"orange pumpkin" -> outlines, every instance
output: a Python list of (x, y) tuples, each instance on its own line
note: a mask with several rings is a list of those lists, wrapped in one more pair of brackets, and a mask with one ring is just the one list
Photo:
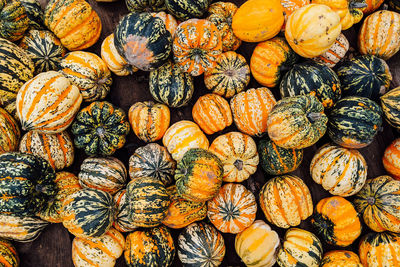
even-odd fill
[(366, 7), (362, 10), (364, 14), (368, 14), (374, 11), (379, 8), (384, 1), (385, 0), (365, 0), (365, 2), (367, 5), (367, 7)]
[(398, 180), (400, 180), (400, 138), (399, 138), (395, 140), (385, 149), (385, 151), (382, 160), (383, 161), (383, 165), (387, 172), (394, 178)]
[(364, 267), (396, 267), (400, 265), (399, 254), (400, 256), (400, 234), (396, 233), (387, 232), (377, 233), (371, 232), (363, 237), (360, 242), (359, 249), (359, 254), (361, 262)]
[(358, 255), (351, 251), (341, 250), (333, 250), (335, 251), (330, 251), (324, 254), (320, 267), (363, 267), (358, 256)]
[(330, 49), (319, 56), (312, 59), (320, 63), (324, 64), (329, 67), (332, 68), (344, 57), (349, 49), (349, 42), (345, 36), (345, 35), (341, 33), (334, 43), (330, 48)]
[(282, 27), (282, 30), (284, 30), (286, 25), (286, 23), (290, 15), (296, 10), (305, 5), (310, 4), (310, 0), (281, 0), (281, 4), (283, 8), (285, 21)]
[(156, 17), (161, 19), (164, 23), (166, 27), (167, 31), (169, 31), (171, 35), (172, 39), (174, 38), (176, 29), (178, 27), (178, 23), (174, 16), (173, 16), (162, 11), (157, 13), (155, 12), (149, 13), (154, 17)]

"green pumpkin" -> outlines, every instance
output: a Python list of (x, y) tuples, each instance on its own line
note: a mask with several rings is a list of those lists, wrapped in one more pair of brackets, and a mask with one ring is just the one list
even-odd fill
[(37, 0), (19, 0), (24, 7), (28, 17), (30, 27), (34, 29), (44, 29), (44, 22), (43, 20), (44, 16), (43, 11), (40, 4)]
[(111, 155), (125, 144), (126, 136), (129, 132), (130, 128), (128, 120), (124, 111), (120, 108), (116, 108), (110, 103), (105, 101), (101, 102), (96, 101), (83, 109), (78, 113), (72, 125), (72, 132), (75, 136), (74, 143), (77, 148), (84, 149), (85, 153), (90, 156), (97, 155), (102, 155), (104, 156)]
[(19, 259), (16, 248), (15, 248), (11, 242), (0, 238), (0, 263), (5, 267), (18, 267), (19, 265)]
[(25, 32), (29, 26), (29, 20), (26, 12), (24, 7), (20, 1), (12, 0), (0, 0), (0, 38), (4, 38), (12, 41), (16, 41), (22, 38)]
[(381, 106), (385, 116), (386, 121), (393, 127), (397, 129), (398, 130), (400, 130), (400, 87), (391, 90), (385, 94), (380, 98), (381, 102)]
[(49, 225), (49, 222), (43, 220), (37, 217), (31, 216), (20, 216), (12, 215), (0, 214), (0, 237), (3, 238), (20, 242), (30, 242), (36, 239), (41, 233), (44, 228)]
[(114, 195), (114, 202), (116, 206), (116, 214), (115, 219), (113, 225), (114, 228), (121, 232), (130, 232), (136, 229), (137, 227), (130, 222), (129, 217), (129, 204), (128, 199), (126, 193), (126, 189), (123, 189), (119, 191)]
[(184, 21), (193, 18), (199, 18), (203, 16), (207, 10), (209, 5), (212, 2), (209, 0), (165, 0), (165, 3), (167, 10), (179, 20)]
[(328, 128), (327, 132), (330, 138), (338, 145), (348, 148), (361, 148), (370, 145), (382, 124), (382, 109), (373, 101), (365, 97), (351, 96), (339, 100), (332, 109), (329, 115)]
[(125, 0), (128, 10), (132, 12), (156, 12), (160, 11), (165, 10), (164, 0)]

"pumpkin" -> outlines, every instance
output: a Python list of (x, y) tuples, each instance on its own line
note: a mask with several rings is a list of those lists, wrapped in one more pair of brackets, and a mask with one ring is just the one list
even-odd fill
[(288, 97), (279, 100), (270, 113), (267, 122), (267, 129), (270, 139), (278, 146), (288, 149), (292, 148), (296, 149), (300, 149), (308, 147), (314, 144), (325, 134), (327, 126), (328, 119), (324, 112), (324, 108), (322, 103), (318, 101), (317, 97), (310, 95), (298, 95), (300, 96)]
[(95, 10), (93, 10), (89, 3), (83, 0), (50, 0), (47, 4), (44, 11), (44, 23), (60, 40), (63, 45), (70, 51), (82, 50), (91, 46), (96, 43), (100, 36), (102, 28), (101, 20)]
[(292, 68), (283, 78), (280, 84), (280, 93), (282, 98), (291, 96), (312, 94), (317, 97), (324, 107), (328, 109), (332, 107), (336, 101), (340, 99), (341, 95), (341, 88), (339, 79), (335, 72), (324, 64), (313, 61), (309, 61), (303, 63), (295, 64)]
[(149, 81), (149, 86), (150, 92), (153, 98), (157, 101), (165, 104), (171, 107), (176, 108), (186, 106), (191, 99), (194, 92), (194, 88), (193, 79), (191, 75), (182, 71), (179, 65), (175, 64), (168, 60), (164, 65), (160, 67), (156, 70), (150, 72)]
[(104, 61), (95, 54), (82, 51), (75, 51), (67, 54), (61, 61), (60, 65), (62, 74), (70, 80), (72, 84), (74, 84), (79, 88), (83, 98), (85, 101), (90, 102), (104, 99), (109, 92), (112, 82), (111, 73)]
[(124, 253), (125, 262), (130, 267), (164, 266), (167, 267), (172, 264), (175, 254), (175, 248), (173, 239), (168, 229), (164, 226), (161, 226), (149, 229), (139, 230), (129, 234), (126, 238)]
[(204, 81), (206, 88), (210, 90), (214, 93), (225, 97), (230, 98), (236, 94), (244, 90), (248, 84), (250, 80), (250, 70), (248, 64), (243, 56), (232, 51), (227, 51), (229, 52), (222, 53), (216, 61), (215, 67), (211, 69), (204, 73)]
[(317, 232), (324, 240), (327, 244), (345, 247), (353, 243), (361, 234), (361, 224), (358, 215), (351, 202), (340, 196), (334, 196), (320, 200), (316, 206), (314, 215), (311, 220), (312, 225), (314, 226)]
[(280, 242), (278, 234), (267, 224), (261, 220), (256, 220), (252, 225), (240, 233), (236, 235), (235, 240), (235, 248), (236, 252), (245, 264), (249, 267), (258, 267), (256, 266), (270, 267), (274, 265), (276, 261), (276, 252), (279, 246)]
[(180, 161), (185, 153), (192, 148), (198, 148), (209, 149), (209, 142), (205, 134), (201, 130), (198, 125), (190, 121), (182, 120), (170, 126), (164, 135), (162, 140), (163, 144), (171, 155), (174, 160)]
[(284, 38), (280, 37), (275, 37), (275, 38), (262, 42), (258, 43), (253, 52), (251, 56), (250, 65), (251, 72), (253, 76), (261, 85), (269, 87), (276, 87), (279, 83), (282, 74), (284, 70), (288, 69), (297, 61), (298, 57), (288, 44)]
[(256, 218), (257, 204), (254, 195), (241, 184), (228, 183), (221, 187), (221, 188), (217, 195), (211, 200), (207, 202), (207, 215), (213, 225), (220, 231), (226, 233), (231, 233), (235, 234), (241, 232), (252, 224)]
[(49, 225), (49, 223), (37, 217), (31, 216), (20, 216), (12, 215), (0, 214), (0, 237), (3, 238), (20, 242), (30, 242), (36, 239), (41, 233), (44, 228)]
[(284, 16), (284, 23), (282, 26), (281, 32), (282, 31), (284, 31), (286, 24), (287, 21), (290, 15), (296, 10), (306, 5), (310, 4), (310, 0), (280, 0), (281, 4), (283, 8)]
[(366, 235), (360, 240), (359, 249), (359, 254), (362, 265), (368, 267), (372, 266), (376, 267), (395, 266), (399, 264), (398, 256), (400, 252), (400, 234), (388, 232), (378, 233), (371, 232)]
[(273, 178), (267, 181), (262, 188), (259, 194), (260, 206), (264, 213), (267, 220), (277, 226), (283, 228), (288, 228), (291, 226), (297, 226), (304, 220), (313, 214), (313, 206), (310, 192), (306, 184), (299, 177), (292, 175), (281, 175)]
[(186, 227), (180, 234), (178, 238), (178, 257), (184, 266), (219, 266), (221, 263), (225, 255), (225, 245), (223, 237), (215, 228), (203, 222), (193, 223)]
[(400, 87), (397, 87), (384, 94), (384, 95), (380, 97), (381, 102), (381, 106), (386, 120), (390, 125), (398, 130), (400, 130), (400, 109), (398, 96), (400, 95)]
[(179, 24), (175, 33), (176, 35), (173, 41), (173, 48), (174, 60), (184, 72), (188, 72), (191, 76), (199, 76), (204, 72), (212, 69), (216, 66), (216, 61), (222, 52), (222, 43), (219, 31), (215, 25), (209, 21), (204, 19), (190, 19)]
[(122, 232), (129, 232), (134, 231), (137, 227), (130, 222), (129, 217), (129, 204), (128, 199), (126, 193), (126, 189), (121, 189), (121, 190), (117, 192), (114, 196), (114, 202), (116, 206), (116, 214), (115, 219), (113, 223), (113, 227), (119, 231)]
[(330, 251), (324, 254), (324, 256), (321, 262), (321, 267), (363, 267), (357, 254), (351, 251), (341, 250), (333, 250), (335, 251)]
[(42, 8), (40, 2), (37, 0), (20, 0), (21, 4), (24, 6), (29, 22), (30, 29), (36, 29), (41, 30), (39, 29), (44, 29), (44, 25), (43, 16), (44, 16)]
[(20, 119), (23, 130), (27, 131), (34, 130), (42, 133), (46, 133), (50, 134), (62, 132), (71, 124), (80, 106), (82, 99), (79, 89), (60, 73), (53, 71), (49, 71), (38, 75), (24, 84), (19, 91), (16, 98), (17, 113)]
[(156, 104), (151, 101), (146, 101), (144, 102), (137, 102), (130, 107), (128, 114), (129, 121), (133, 131), (137, 137), (141, 140), (145, 142), (153, 142), (161, 139), (169, 126), (170, 120), (170, 113), (169, 109), (166, 105), (160, 104)]
[(356, 194), (364, 186), (367, 176), (367, 164), (361, 153), (354, 149), (349, 149), (330, 144), (326, 144), (316, 152), (311, 162), (310, 171), (311, 176), (316, 184), (321, 184), (323, 188), (333, 195), (337, 195), (345, 197)]
[(236, 95), (230, 100), (230, 104), (233, 115), (233, 117), (236, 127), (243, 133), (253, 136), (262, 136), (267, 130), (267, 120), (272, 109), (276, 103), (275, 97), (269, 89), (265, 87), (261, 87), (256, 89), (252, 88), (240, 93)]
[(370, 145), (382, 124), (382, 111), (378, 104), (371, 100), (365, 97), (351, 96), (349, 97), (345, 97), (338, 101), (332, 109), (329, 115), (328, 128), (328, 135), (338, 145), (348, 148), (360, 148)]
[(155, 18), (148, 13), (138, 13), (132, 12), (121, 19), (114, 32), (114, 43), (117, 50), (121, 56), (125, 59), (127, 63), (143, 71), (151, 71), (163, 65), (167, 60), (170, 54), (172, 46), (172, 40), (170, 32), (167, 31), (165, 25), (161, 19)]
[(302, 229), (296, 228), (291, 228), (286, 231), (282, 245), (278, 252), (277, 257), (277, 262), (279, 266), (284, 267), (295, 267), (300, 266), (315, 267), (319, 267), (322, 256), (323, 251), (322, 244), (318, 238), (312, 233)]
[(132, 12), (144, 12), (157, 11), (165, 9), (164, 0), (125, 0), (126, 5), (129, 11)]
[(232, 124), (232, 115), (230, 107), (228, 102), (222, 97), (216, 94), (207, 94), (198, 98), (192, 109), (192, 115), (193, 119), (206, 134), (210, 135), (217, 132), (221, 131)]
[(2, 108), (0, 108), (0, 154), (17, 150), (21, 133), (20, 132), (19, 126), (12, 116), (5, 110)]
[(211, 1), (207, 0), (165, 0), (165, 5), (168, 11), (178, 19), (181, 21), (185, 21), (189, 19), (197, 17), (198, 18), (203, 16), (207, 10), (208, 7)]
[(400, 139), (396, 139), (385, 149), (384, 154), (382, 159), (385, 170), (394, 178), (400, 181)]
[(327, 51), (320, 55), (312, 59), (315, 61), (319, 63), (321, 63), (331, 68), (333, 68), (339, 61), (343, 59), (349, 49), (349, 42), (345, 36), (345, 35), (341, 33), (337, 38), (331, 47)]
[(199, 202), (204, 202), (210, 200), (218, 193), (222, 183), (223, 170), (223, 166), (219, 158), (213, 153), (201, 148), (192, 148), (186, 152), (182, 158), (178, 163), (175, 175), (177, 190), (178, 194), (183, 198), (190, 201)]
[[(308, 4), (294, 11), (288, 19), (285, 29), (285, 37), (289, 44), (296, 53), (303, 57), (309, 58), (313, 58), (322, 54), (328, 50), (333, 44), (341, 32), (342, 26), (340, 20), (340, 16), (328, 6), (319, 4)], [(321, 14), (325, 14), (322, 17)]]
[(178, 23), (176, 19), (171, 15), (162, 11), (157, 13), (155, 12), (151, 12), (150, 14), (154, 17), (160, 18), (164, 23), (166, 27), (167, 31), (169, 31), (171, 35), (172, 39), (174, 39), (175, 35), (176, 28), (178, 27)]
[(97, 101), (79, 111), (73, 124), (72, 125), (72, 132), (75, 136), (74, 143), (77, 148), (83, 149), (87, 155), (101, 155), (106, 156), (111, 155), (125, 144), (127, 134), (129, 133), (130, 127), (125, 113), (122, 109), (115, 107), (110, 103), (105, 101), (101, 102)]
[(387, 61), (390, 58), (400, 50), (400, 14), (392, 11), (382, 10), (369, 15), (364, 21), (358, 36), (358, 44), (360, 53), (374, 55)]
[[(366, 0), (365, 2), (367, 5), (368, 6), (362, 9), (362, 10), (364, 14), (368, 14), (374, 11), (379, 8), (384, 1), (385, 0)], [(392, 1), (388, 1), (390, 5), (391, 2)]]
[(20, 262), (16, 249), (11, 242), (4, 239), (0, 239), (0, 262), (5, 265), (2, 266), (17, 267), (18, 267)]
[(162, 223), (170, 228), (176, 229), (183, 228), (192, 223), (196, 221), (203, 220), (207, 215), (207, 206), (205, 202), (195, 202), (189, 201), (184, 199), (179, 196), (175, 185), (174, 185), (167, 188), (167, 192), (170, 197), (171, 202), (168, 208), (167, 214)]
[(67, 132), (65, 131), (55, 134), (45, 134), (39, 133), (35, 131), (28, 131), (22, 138), (19, 147), (19, 152), (30, 153), (43, 158), (49, 162), (52, 167), (56, 170), (61, 170), (69, 166), (73, 163), (75, 154), (72, 140)]
[(220, 159), (223, 165), (224, 172), (222, 178), (224, 182), (241, 182), (249, 178), (249, 176), (255, 173), (259, 162), (259, 156), (257, 152), (256, 144), (250, 136), (237, 132), (231, 132), (219, 136), (214, 140), (209, 149), (212, 152)]
[(16, 1), (0, 0), (0, 38), (4, 38), (12, 41), (16, 41), (22, 38), (25, 32), (29, 27), (29, 19), (26, 12), (24, 7), (20, 1)]

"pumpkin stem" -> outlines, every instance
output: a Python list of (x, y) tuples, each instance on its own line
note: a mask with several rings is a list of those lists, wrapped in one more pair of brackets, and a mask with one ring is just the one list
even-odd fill
[(51, 190), (49, 187), (49, 186), (38, 184), (35, 186), (35, 190), (39, 193), (43, 193), (46, 194), (52, 191)]
[(243, 161), (239, 159), (237, 159), (233, 164), (240, 172), (243, 168)]
[(373, 205), (375, 205), (375, 198), (371, 197), (368, 197), (367, 199), (367, 203), (372, 206)]
[(308, 113), (307, 116), (308, 120), (312, 123), (313, 123), (319, 120), (322, 116), (322, 114), (321, 113), (311, 112), (312, 113)]
[(97, 82), (98, 85), (100, 86), (106, 83), (107, 82), (107, 78), (101, 78), (103, 79), (99, 79)]
[(368, 6), (365, 2), (349, 1), (349, 9), (351, 9), (364, 8)]

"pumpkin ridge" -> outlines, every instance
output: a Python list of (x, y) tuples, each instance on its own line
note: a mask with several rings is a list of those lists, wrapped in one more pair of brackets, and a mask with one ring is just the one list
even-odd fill
[(75, 242), (72, 242), (72, 246), (76, 248), (75, 249), (74, 252), (78, 254), (80, 258), (81, 258), (86, 262), (92, 266), (96, 267), (100, 267), (96, 264), (83, 253), (79, 250)]

